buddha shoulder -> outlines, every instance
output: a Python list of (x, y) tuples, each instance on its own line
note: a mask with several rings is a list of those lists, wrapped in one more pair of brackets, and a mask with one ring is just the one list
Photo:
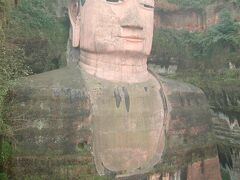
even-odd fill
[(207, 99), (204, 93), (201, 89), (197, 87), (187, 83), (181, 82), (174, 80), (161, 77), (159, 77), (160, 81), (161, 81), (162, 87), (169, 102), (171, 102), (172, 105), (171, 106), (191, 107), (196, 106), (194, 107), (204, 106), (209, 109), (210, 109)]
[(169, 130), (176, 131), (180, 128), (186, 129), (186, 127), (205, 127), (202, 129), (207, 129), (206, 126), (209, 127), (210, 122), (211, 124), (212, 115), (210, 107), (206, 97), (204, 93), (201, 89), (190, 84), (181, 82), (175, 80), (164, 78), (159, 76), (157, 77), (160, 82), (167, 101), (168, 109), (171, 118)]
[(66, 67), (64, 68), (47, 72), (39, 74), (34, 75), (20, 79), (19, 80), (16, 84), (16, 87), (21, 87), (21, 88), (25, 87), (32, 88), (69, 88), (83, 88), (84, 86), (84, 82), (82, 77), (81, 72), (78, 68), (74, 68)]
[(61, 69), (56, 70), (47, 72), (41, 74), (35, 75), (20, 79), (16, 83), (12, 90), (14, 94), (15, 101), (22, 102), (30, 101), (39, 100), (39, 101), (45, 99), (49, 101), (51, 99), (61, 98), (70, 99), (74, 99), (80, 101), (87, 98), (87, 92), (85, 88), (85, 84), (80, 71), (78, 68), (70, 68), (66, 67)]

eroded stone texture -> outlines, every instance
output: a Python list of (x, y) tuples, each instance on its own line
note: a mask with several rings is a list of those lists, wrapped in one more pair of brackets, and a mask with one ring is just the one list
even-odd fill
[(233, 168), (230, 172), (231, 177), (233, 180), (236, 179), (240, 179), (240, 157), (239, 153), (236, 153), (235, 156), (232, 156), (233, 162)]
[(188, 166), (188, 175), (187, 179), (190, 180), (220, 180), (222, 179), (220, 175), (220, 167), (218, 157), (214, 157), (216, 158), (208, 159), (204, 161), (193, 163), (193, 164)]
[(58, 70), (29, 77), (20, 81), (14, 91), (15, 97), (11, 107), (11, 125), (14, 131), (14, 145), (15, 149), (14, 158), (14, 177), (22, 179), (29, 177), (31, 179), (37, 178), (38, 176), (44, 179), (58, 178), (63, 179), (77, 177), (84, 177), (90, 174), (93, 176), (95, 171), (93, 158), (90, 153), (91, 141), (92, 135), (89, 127), (90, 123), (88, 118), (90, 114), (90, 103), (80, 71), (76, 69), (63, 68), (65, 69)]
[(202, 91), (193, 86), (162, 78), (153, 71), (147, 69), (147, 57), (150, 53), (152, 40), (154, 1), (140, 1), (136, 0), (122, 1), (103, 1), (95, 0), (79, 1), (71, 0), (69, 7), (70, 20), (72, 25), (71, 40), (74, 47), (80, 47), (80, 58), (79, 67), (71, 67), (30, 77), (22, 80), (14, 90), (15, 98), (12, 104), (11, 124), (14, 130), (15, 143), (14, 176), (23, 178), (34, 178), (38, 176), (47, 179), (93, 179), (97, 174), (106, 176), (111, 179), (143, 179), (161, 174), (178, 172), (190, 163), (216, 156), (215, 148), (210, 138), (211, 114), (205, 97)]
[(104, 175), (107, 170), (115, 173), (119, 176), (124, 176), (146, 172), (159, 162), (164, 148), (165, 137), (164, 135), (166, 119), (164, 106), (165, 106), (159, 91), (160, 89), (159, 85), (156, 81), (152, 80), (140, 83), (135, 83), (131, 84), (125, 83), (114, 83), (91, 76), (84, 72), (86, 84), (92, 103), (92, 107), (93, 139), (93, 144), (96, 166), (99, 174)]
[[(155, 76), (159, 81), (161, 86), (155, 86), (155, 81), (134, 84), (120, 83), (114, 83), (96, 78), (77, 68), (66, 68), (30, 77), (21, 81), (14, 91), (15, 99), (12, 103), (11, 114), (15, 138), (14, 176), (24, 178), (29, 177), (58, 178), (63, 179), (76, 177), (83, 178), (96, 176), (99, 172), (111, 177), (130, 179), (136, 177), (146, 177), (152, 174), (161, 174), (165, 172), (174, 172), (191, 162), (200, 161), (202, 157), (212, 157), (216, 155), (212, 150), (209, 127), (211, 118), (204, 94), (200, 90), (193, 86)], [(169, 131), (165, 132), (166, 142), (161, 134), (162, 125), (169, 126)], [(164, 116), (166, 116), (169, 123), (163, 124)], [(161, 154), (165, 143), (164, 155)]]
[[(197, 31), (201, 31), (205, 29), (205, 24), (203, 16), (198, 12), (195, 10), (189, 9), (191, 10), (176, 10), (173, 12), (164, 12), (164, 11), (156, 13), (155, 18), (155, 26), (157, 27), (179, 29), (177, 30), (184, 29), (192, 32)], [(215, 22), (214, 22), (215, 24), (217, 23)]]
[(240, 9), (238, 5), (235, 3), (230, 1), (230, 2), (223, 1), (221, 0), (213, 2), (208, 5), (201, 11), (197, 10), (193, 8), (183, 8), (173, 3), (170, 3), (166, 0), (157, 0), (156, 5), (157, 13), (155, 13), (155, 26), (158, 27), (178, 29), (184, 29), (190, 31), (202, 31), (219, 22), (220, 13), (224, 8), (228, 9), (231, 15), (236, 21), (240, 21), (240, 12), (239, 14)]
[(201, 90), (191, 85), (174, 81), (172, 80), (162, 78), (156, 75), (157, 78), (162, 85), (163, 90), (165, 93), (166, 99), (168, 106), (169, 116), (168, 114), (169, 121), (168, 130), (166, 134), (166, 141), (164, 153), (162, 161), (159, 165), (155, 166), (156, 169), (160, 169), (164, 171), (165, 168), (168, 169), (167, 172), (176, 172), (176, 169), (181, 169), (189, 163), (198, 161), (202, 158), (214, 157), (216, 153), (212, 137), (211, 126), (211, 119), (212, 117), (206, 98)]

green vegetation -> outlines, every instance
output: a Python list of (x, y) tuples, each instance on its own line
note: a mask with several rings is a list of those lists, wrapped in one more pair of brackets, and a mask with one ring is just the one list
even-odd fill
[(222, 168), (221, 170), (222, 180), (231, 180), (231, 178), (228, 171)]
[[(181, 8), (188, 9), (188, 8), (192, 8), (197, 10), (204, 11), (205, 7), (216, 2), (218, 2), (218, 0), (168, 0), (168, 2), (173, 3), (177, 5)], [(223, 0), (224, 3), (234, 3), (239, 6), (240, 6), (240, 0)], [(158, 0), (160, 1), (162, 0)]]
[(175, 59), (179, 61), (184, 61), (185, 58), (189, 56), (188, 49), (188, 44), (185, 39), (189, 39), (191, 35), (189, 32), (185, 31), (179, 31), (171, 29), (156, 29), (154, 33), (153, 44), (152, 51), (150, 59), (150, 62), (159, 63), (159, 61), (162, 65), (162, 63), (166, 64), (170, 63), (171, 59)]
[(56, 3), (55, 1), (39, 0), (24, 0), (18, 1), (18, 5), (15, 7), (14, 1), (4, 0), (0, 0), (0, 179), (8, 179), (8, 173), (11, 167), (10, 160), (12, 152), (12, 148), (10, 143), (12, 135), (11, 127), (8, 126), (8, 121), (7, 116), (8, 110), (7, 105), (12, 96), (9, 90), (12, 85), (16, 83), (14, 80), (22, 76), (26, 76), (33, 73), (40, 73), (49, 70), (58, 68), (65, 64), (65, 55), (68, 33), (68, 21), (66, 16), (59, 18), (56, 17), (53, 10), (49, 8), (51, 3)]
[(230, 62), (234, 64), (238, 67), (240, 66), (240, 52), (239, 54), (240, 46), (240, 24), (234, 21), (227, 10), (223, 10), (220, 15), (220, 19), (219, 23), (211, 27), (203, 32), (196, 32), (192, 33), (187, 31), (182, 30), (162, 29), (157, 29), (155, 32), (153, 43), (152, 55), (150, 59), (155, 62), (159, 62), (159, 58), (165, 64), (170, 64), (174, 60), (178, 62), (180, 66), (180, 70), (186, 71), (191, 70), (205, 72), (211, 70), (218, 70), (224, 68), (228, 68)]
[(190, 32), (182, 30), (164, 29), (157, 29), (154, 34), (152, 53), (149, 63), (155, 63), (166, 66), (174, 64), (178, 64), (178, 72), (174, 75), (170, 75), (171, 78), (178, 79), (195, 85), (203, 90), (207, 96), (212, 109), (223, 113), (229, 117), (232, 121), (238, 117), (240, 113), (240, 108), (237, 102), (240, 96), (239, 91), (240, 83), (240, 26), (239, 22), (234, 21), (230, 14), (230, 12), (226, 10), (222, 10), (218, 24), (212, 26), (204, 32)]
[(11, 43), (16, 45), (24, 50), (25, 54), (25, 63), (28, 64), (34, 73), (39, 73), (50, 70), (58, 68), (61, 66), (65, 65), (65, 55), (68, 33), (68, 21), (66, 15), (61, 18), (56, 18), (54, 14), (48, 7), (50, 2), (46, 0), (21, 0), (16, 8), (11, 11), (10, 16), (9, 22), (5, 29), (7, 41)]
[(204, 56), (209, 57), (213, 56), (213, 54), (216, 48), (219, 49), (226, 49), (229, 53), (236, 52), (240, 47), (240, 25), (238, 22), (234, 22), (230, 14), (227, 10), (223, 10), (220, 14), (220, 20), (218, 24), (209, 28), (205, 34), (201, 34), (200, 37), (201, 41), (193, 42), (194, 43), (200, 48), (202, 52), (198, 52), (203, 54)]
[(24, 65), (24, 60), (25, 56), (23, 50), (19, 48), (14, 49), (10, 48), (8, 43), (5, 40), (3, 31), (1, 31), (0, 44), (0, 175), (1, 179), (6, 179), (6, 174), (3, 173), (8, 170), (8, 166), (10, 159), (12, 151), (11, 145), (10, 145), (9, 141), (11, 138), (12, 133), (11, 128), (7, 125), (8, 120), (6, 117), (7, 110), (8, 98), (10, 98), (9, 89), (14, 81), (9, 81), (15, 79), (18, 77), (27, 75), (31, 72), (28, 67)]
[(202, 9), (215, 0), (167, 0), (170, 2), (176, 4), (180, 7), (185, 8), (189, 8)]
[(6, 174), (4, 173), (0, 173), (0, 179), (3, 180), (7, 180), (8, 178)]
[(240, 6), (240, 0), (224, 0), (224, 2), (225, 2), (228, 3), (226, 2), (234, 3), (238, 6)]

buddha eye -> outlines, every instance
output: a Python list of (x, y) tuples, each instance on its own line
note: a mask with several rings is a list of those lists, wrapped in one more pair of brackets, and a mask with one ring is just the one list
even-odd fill
[(106, 2), (111, 3), (118, 4), (123, 2), (125, 0), (106, 0)]
[(153, 9), (155, 7), (147, 4), (144, 4), (142, 5), (146, 8)]
[(154, 1), (148, 0), (149, 1), (145, 0), (140, 0), (140, 5), (144, 8), (149, 10), (153, 10), (154, 8)]

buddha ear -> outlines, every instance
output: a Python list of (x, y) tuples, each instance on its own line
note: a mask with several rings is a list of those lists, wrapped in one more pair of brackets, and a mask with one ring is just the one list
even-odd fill
[(72, 46), (75, 47), (79, 47), (80, 43), (80, 4), (79, 0), (70, 0), (68, 6), (68, 13), (72, 28), (71, 27), (72, 31), (70, 34), (72, 42)]

